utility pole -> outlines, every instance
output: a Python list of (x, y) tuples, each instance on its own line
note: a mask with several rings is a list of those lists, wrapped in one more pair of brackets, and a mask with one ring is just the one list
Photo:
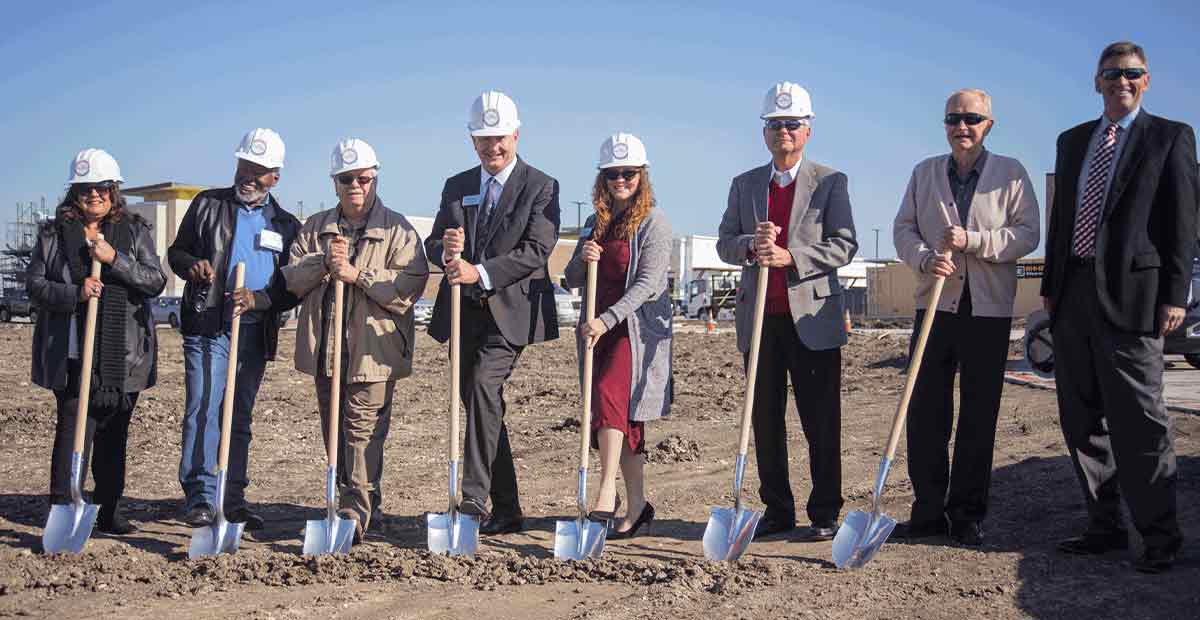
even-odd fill
[(581, 234), (582, 228), (582, 222), (581, 217), (582, 205), (587, 203), (587, 201), (575, 200), (577, 201), (569, 201), (577, 206), (577, 233)]
[(874, 228), (875, 238), (875, 259), (878, 260), (879, 258), (879, 234), (880, 228)]

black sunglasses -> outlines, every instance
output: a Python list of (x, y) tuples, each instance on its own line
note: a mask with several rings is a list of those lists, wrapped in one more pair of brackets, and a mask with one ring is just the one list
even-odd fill
[(1123, 75), (1127, 80), (1132, 81), (1139, 79), (1149, 72), (1143, 68), (1111, 68), (1103, 69), (1100, 73), (1101, 77), (1107, 81), (1114, 81), (1118, 79)]
[(615, 181), (619, 178), (622, 178), (626, 181), (630, 181), (637, 177), (640, 174), (640, 170), (636, 169), (626, 169), (624, 170), (608, 169), (602, 172), (605, 179), (609, 181)]
[(88, 196), (95, 190), (102, 194), (111, 193), (116, 186), (115, 181), (105, 181), (97, 183), (83, 183), (75, 184), (74, 187), (78, 195), (83, 196)]
[(977, 113), (946, 113), (944, 120), (944, 124), (948, 126), (957, 126), (960, 122), (964, 122), (971, 127), (977, 125), (988, 119), (988, 117)]
[(788, 120), (783, 120), (773, 119), (765, 122), (765, 127), (771, 130), (777, 131), (784, 127), (789, 131), (794, 131), (798, 129), (802, 126), (807, 126), (806, 122), (799, 120), (792, 119)]
[(337, 177), (339, 183), (345, 186), (351, 186), (356, 179), (361, 187), (366, 187), (375, 180), (376, 177), (364, 175), (360, 176), (356, 176), (349, 174), (345, 174)]

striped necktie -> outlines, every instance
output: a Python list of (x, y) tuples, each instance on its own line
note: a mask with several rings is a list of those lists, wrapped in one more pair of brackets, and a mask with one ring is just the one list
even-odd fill
[(476, 224), (475, 253), (476, 260), (480, 261), (484, 259), (483, 252), (490, 225), (490, 222), (498, 196), (499, 182), (493, 177), (488, 179), (484, 200), (477, 216)]
[(1073, 253), (1077, 256), (1086, 258), (1094, 256), (1096, 235), (1099, 224), (1106, 188), (1120, 128), (1116, 123), (1111, 123), (1107, 128), (1089, 166), (1087, 180), (1082, 201), (1076, 216), (1073, 240)]

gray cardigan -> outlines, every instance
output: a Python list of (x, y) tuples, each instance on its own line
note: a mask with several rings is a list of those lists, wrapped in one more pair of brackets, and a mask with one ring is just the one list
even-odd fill
[[(630, 419), (634, 421), (656, 420), (668, 413), (673, 396), (673, 385), (671, 365), (672, 345), (672, 319), (673, 309), (668, 281), (672, 234), (669, 222), (661, 211), (656, 208), (651, 210), (639, 227), (630, 243), (630, 262), (627, 274), (626, 291), (619, 301), (598, 317), (610, 330), (622, 321), (627, 321), (632, 351), (632, 369)], [(587, 235), (583, 236), (565, 270), (566, 283), (573, 288), (582, 288), (586, 300), (586, 263), (581, 259), (582, 241), (590, 238), (595, 219), (594, 215), (586, 221)], [(576, 341), (581, 376), (584, 341), (576, 330)], [(585, 314), (580, 314), (580, 325), (586, 320)]]

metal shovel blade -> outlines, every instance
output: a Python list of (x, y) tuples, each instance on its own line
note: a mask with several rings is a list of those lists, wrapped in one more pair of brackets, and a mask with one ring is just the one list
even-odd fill
[(476, 517), (458, 512), (451, 513), (427, 513), (426, 517), (428, 550), (432, 553), (473, 558), (477, 552), (479, 523)]
[(869, 562), (879, 550), (895, 528), (896, 521), (885, 514), (874, 512), (853, 511), (847, 515), (832, 544), (832, 554), (835, 565), (840, 569), (848, 568), (852, 569), (859, 568)]
[(69, 504), (52, 505), (43, 535), (43, 549), (46, 554), (65, 552), (75, 554), (80, 553), (89, 538), (98, 514), (98, 506), (80, 501)]
[(223, 505), (226, 488), (225, 471), (221, 469), (218, 473), (216, 518), (211, 525), (201, 527), (193, 529), (188, 555), (190, 559), (213, 556), (223, 553), (233, 553), (237, 551), (245, 523), (233, 523), (226, 520)]
[(605, 524), (592, 521), (585, 518), (581, 518), (573, 520), (562, 520), (556, 521), (554, 555), (556, 559), (581, 561), (588, 558), (599, 559), (603, 551), (607, 534), (607, 528)]
[(350, 552), (356, 528), (356, 522), (333, 515), (324, 519), (306, 521), (305, 535), (302, 552), (305, 555), (315, 555), (336, 554), (345, 555)]
[(712, 508), (703, 539), (703, 547), (706, 559), (714, 561), (733, 561), (738, 559), (745, 551), (752, 540), (759, 521), (763, 512), (725, 508)]

